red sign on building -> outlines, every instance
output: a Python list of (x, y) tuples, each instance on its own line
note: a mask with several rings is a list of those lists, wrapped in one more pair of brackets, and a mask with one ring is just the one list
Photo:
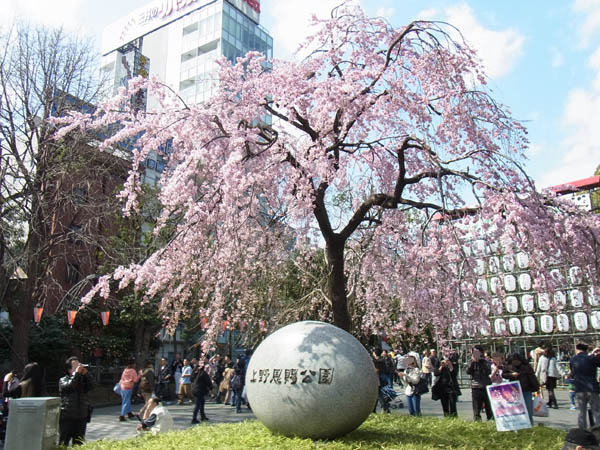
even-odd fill
[(260, 0), (244, 0), (248, 5), (258, 13), (260, 13)]

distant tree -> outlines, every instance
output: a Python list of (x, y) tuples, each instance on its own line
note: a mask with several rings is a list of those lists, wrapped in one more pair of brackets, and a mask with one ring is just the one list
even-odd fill
[(115, 166), (123, 163), (91, 151), (87, 143), (90, 137), (52, 139), (57, 127), (47, 122), (49, 118), (63, 115), (68, 110), (89, 108), (99, 97), (101, 86), (96, 55), (90, 42), (68, 34), (63, 29), (52, 29), (15, 22), (11, 27), (0, 29), (0, 305), (8, 311), (13, 329), (11, 359), (15, 367), (21, 367), (27, 362), (32, 309), (36, 305), (43, 306), (48, 296), (64, 294), (65, 280), (55, 279), (56, 264), (64, 264), (68, 255), (90, 259), (70, 265), (69, 282), (75, 282), (80, 276), (80, 264), (93, 266), (96, 252), (70, 251), (74, 243), (85, 248), (99, 244), (96, 239), (105, 232), (103, 219), (118, 205), (113, 196), (109, 197), (116, 173)]
[[(319, 245), (324, 247), (326, 290), (313, 289), (310, 300), (297, 305), (305, 311), (320, 307), (326, 320), (355, 333), (421, 333), (426, 326), (437, 340), (446, 337), (450, 325), (459, 321), (473, 331), (483, 324), (493, 299), (478, 292), (476, 258), (463, 245), (479, 236), (486, 240), (482, 249), (499, 244), (495, 251), (506, 255), (525, 248), (529, 253), (533, 272), (546, 275), (548, 258), (557, 256), (582, 267), (591, 282), (598, 284), (596, 265), (600, 239), (598, 218), (591, 218), (549, 194), (537, 193), (521, 165), (527, 142), (525, 129), (486, 90), (486, 79), (475, 54), (461, 38), (457, 30), (444, 23), (417, 21), (396, 29), (381, 18), (369, 19), (353, 3), (344, 3), (329, 19), (316, 21), (320, 28), (304, 45), (312, 53), (301, 62), (267, 61), (258, 53), (249, 53), (232, 65), (222, 59), (216, 96), (202, 105), (187, 105), (156, 81), (132, 80), (128, 91), (104, 104), (96, 115), (74, 114), (64, 132), (119, 123), (124, 129), (101, 145), (103, 149), (126, 137), (140, 136), (133, 160), (134, 168), (152, 151), (160, 152), (167, 142), (173, 143), (159, 198), (162, 208), (157, 230), (174, 215), (180, 218), (171, 239), (142, 263), (121, 268), (101, 280), (86, 300), (99, 293), (107, 296), (112, 279), (124, 286), (131, 283), (149, 297), (161, 293), (160, 308), (174, 326), (189, 310), (210, 317), (206, 346), (217, 335), (222, 319), (256, 318), (279, 288), (264, 289), (265, 272), (276, 273), (289, 263), (289, 248), (294, 247), (297, 267), (306, 267)], [(130, 97), (146, 86), (158, 100), (160, 107), (146, 114), (131, 107)], [(127, 211), (135, 211), (140, 174), (133, 170), (126, 187)], [(558, 284), (548, 277), (534, 286), (539, 292), (552, 291)], [(295, 309), (288, 317), (306, 317)], [(311, 283), (306, 270), (302, 279)], [(468, 299), (473, 307), (462, 308)]]

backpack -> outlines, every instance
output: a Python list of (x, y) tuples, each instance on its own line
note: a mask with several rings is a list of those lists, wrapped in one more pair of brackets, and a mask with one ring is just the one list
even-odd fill
[(237, 374), (235, 374), (232, 378), (230, 382), (230, 386), (232, 390), (237, 391), (243, 388), (242, 378), (241, 375)]

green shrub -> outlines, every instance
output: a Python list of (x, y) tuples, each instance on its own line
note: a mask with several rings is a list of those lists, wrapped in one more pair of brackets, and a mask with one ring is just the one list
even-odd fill
[(142, 448), (146, 450), (249, 449), (287, 449), (292, 450), (315, 449), (340, 450), (361, 449), (393, 449), (412, 450), (435, 449), (461, 449), (510, 450), (542, 449), (547, 450), (561, 448), (565, 437), (565, 431), (540, 426), (516, 432), (496, 432), (494, 424), (451, 419), (417, 418), (409, 416), (372, 414), (368, 420), (357, 430), (344, 437), (330, 441), (313, 441), (309, 439), (291, 438), (274, 435), (258, 421), (246, 421), (240, 423), (196, 426), (184, 431), (177, 431), (155, 437), (149, 436), (121, 441), (98, 441), (81, 446), (81, 450), (121, 450)]

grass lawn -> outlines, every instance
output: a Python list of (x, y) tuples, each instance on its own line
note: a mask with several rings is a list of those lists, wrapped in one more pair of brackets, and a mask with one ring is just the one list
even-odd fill
[(401, 449), (405, 450), (442, 449), (455, 449), (510, 450), (540, 449), (549, 450), (562, 448), (566, 432), (561, 430), (540, 426), (516, 432), (496, 432), (494, 423), (480, 423), (458, 419), (415, 418), (410, 416), (372, 414), (360, 428), (341, 438), (331, 441), (313, 441), (309, 439), (290, 438), (274, 435), (258, 421), (246, 421), (241, 423), (206, 426), (196, 426), (184, 431), (177, 431), (155, 437), (149, 436), (121, 441), (96, 441), (79, 448), (83, 450), (118, 450), (133, 449), (156, 450), (236, 449), (325, 449), (329, 450), (372, 449)]

